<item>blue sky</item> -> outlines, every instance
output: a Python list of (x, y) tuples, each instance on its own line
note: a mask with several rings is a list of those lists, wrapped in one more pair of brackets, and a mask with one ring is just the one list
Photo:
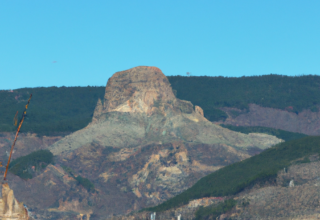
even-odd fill
[(227, 76), (232, 77), (262, 75), (273, 73), (292, 76), (304, 74), (320, 75), (320, 1), (270, 0), (266, 1), (226, 0), (195, 1), (181, 0), (119, 0), (115, 1), (103, 0), (98, 1), (78, 0), (0, 0), (0, 89), (13, 89), (27, 87), (70, 86), (105, 86), (107, 81), (115, 72), (125, 70), (139, 65), (158, 66), (165, 75), (185, 75), (189, 71), (194, 76)]

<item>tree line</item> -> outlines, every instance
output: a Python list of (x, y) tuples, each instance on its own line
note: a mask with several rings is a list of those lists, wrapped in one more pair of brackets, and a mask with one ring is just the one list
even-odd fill
[[(249, 110), (248, 104), (253, 103), (264, 107), (268, 107), (286, 110), (297, 114), (305, 109), (317, 112), (320, 105), (320, 76), (310, 75), (294, 77), (270, 74), (271, 75), (243, 77), (213, 77), (203, 76), (197, 77), (169, 76), (168, 79), (177, 98), (190, 101), (195, 105), (201, 106), (204, 111), (204, 116), (211, 121), (217, 121), (224, 120), (228, 117), (226, 113), (219, 108), (224, 107), (232, 107), (244, 110)], [(103, 101), (105, 90), (105, 86), (95, 87), (45, 87), (16, 89), (11, 92), (6, 90), (0, 90), (0, 132), (11, 132), (16, 130), (13, 121), (16, 111), (22, 111), (31, 92), (33, 95), (21, 132), (31, 132), (41, 134), (48, 134), (66, 132), (73, 132), (83, 128), (91, 121), (96, 104), (99, 98)], [(19, 117), (23, 112), (19, 112)]]

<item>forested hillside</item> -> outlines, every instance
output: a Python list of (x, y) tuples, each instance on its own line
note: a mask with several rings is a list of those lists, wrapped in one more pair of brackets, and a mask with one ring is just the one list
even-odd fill
[[(320, 77), (311, 75), (296, 77), (291, 77), (271, 74), (262, 76), (244, 77), (237, 78), (233, 77), (209, 77), (205, 76), (197, 77), (169, 76), (168, 78), (178, 98), (185, 100), (191, 101), (194, 105), (198, 105), (204, 109), (205, 117), (211, 121), (225, 120), (228, 117), (226, 113), (218, 109), (221, 107), (233, 107), (243, 109), (248, 109), (248, 103), (254, 103), (262, 106), (288, 110), (297, 113), (305, 109), (310, 109), (317, 112), (320, 104)], [(72, 132), (83, 128), (91, 121), (92, 115), (98, 98), (104, 99), (105, 86), (100, 87), (52, 87), (26, 88), (14, 90), (11, 92), (7, 90), (0, 90), (0, 131), (15, 131), (13, 120), (17, 110), (20, 116), (31, 92), (33, 95), (24, 124), (20, 132), (33, 132), (41, 134), (56, 132)]]
[(254, 103), (263, 107), (268, 107), (288, 110), (296, 113), (300, 112), (304, 109), (310, 109), (313, 111), (318, 111), (318, 106), (320, 103), (320, 76), (310, 75), (296, 77), (292, 77), (280, 75), (270, 74), (270, 75), (246, 77), (209, 77), (205, 76), (197, 77), (192, 77), (174, 76), (168, 77), (173, 89), (177, 91), (177, 98), (191, 101), (194, 105), (198, 105), (202, 107), (204, 111), (205, 117), (212, 121), (224, 120), (228, 116), (222, 111), (215, 109), (221, 107), (233, 107), (241, 109), (248, 109), (248, 104)]
[(42, 87), (38, 88), (26, 88), (14, 90), (12, 92), (0, 90), (0, 131), (12, 131), (16, 130), (14, 123), (14, 117), (17, 111), (19, 111), (18, 116), (21, 117), (25, 106), (30, 95), (31, 92), (33, 95), (28, 108), (26, 117), (20, 132), (34, 132), (40, 134), (49, 134), (57, 132), (72, 132), (80, 129), (86, 126), (91, 121), (94, 109), (98, 99), (99, 98), (103, 99), (105, 87), (49, 87), (47, 88)]

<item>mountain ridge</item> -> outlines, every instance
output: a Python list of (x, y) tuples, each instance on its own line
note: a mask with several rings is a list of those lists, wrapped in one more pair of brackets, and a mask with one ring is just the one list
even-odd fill
[[(204, 115), (209, 121), (223, 123), (230, 115), (235, 119), (234, 114), (228, 114), (232, 111), (221, 110), (221, 108), (234, 108), (237, 110), (231, 113), (239, 114), (242, 110), (242, 114), (249, 111), (249, 104), (259, 105), (262, 110), (258, 112), (263, 117), (269, 117), (264, 108), (273, 108), (279, 115), (283, 111), (299, 114), (301, 113), (311, 116), (298, 119), (307, 124), (309, 119), (313, 123), (312, 119), (316, 120), (318, 112), (320, 92), (319, 88), (320, 82), (320, 77), (310, 75), (306, 76), (292, 77), (271, 74), (271, 75), (244, 77), (195, 77), (171, 76), (167, 77), (175, 93), (179, 99), (189, 100), (194, 104), (200, 106), (204, 111)], [(84, 127), (91, 122), (94, 109), (99, 98), (104, 101), (105, 87), (53, 87), (43, 88), (39, 88), (26, 88), (14, 90), (10, 92), (4, 90), (0, 90), (0, 99), (3, 100), (0, 104), (0, 112), (3, 117), (0, 118), (0, 131), (13, 132), (15, 129), (12, 123), (15, 112), (23, 107), (23, 100), (27, 99), (31, 92), (33, 95), (33, 101), (30, 105), (28, 114), (21, 132), (30, 132), (49, 135), (54, 132), (73, 132)], [(311, 135), (311, 133), (303, 128), (300, 132)], [(293, 116), (291, 117), (294, 122), (292, 124), (297, 123), (297, 119)], [(249, 121), (248, 124), (254, 124), (258, 126), (262, 126)], [(273, 122), (264, 126), (271, 127)], [(285, 130), (291, 126), (281, 128)], [(219, 94), (217, 95), (206, 95), (208, 94)]]
[[(85, 214), (94, 219), (102, 219), (109, 216), (129, 213), (147, 207), (156, 205), (167, 200), (189, 188), (201, 178), (230, 164), (244, 160), (274, 145), (284, 141), (271, 135), (255, 133), (241, 133), (229, 130), (211, 122), (205, 116), (207, 111), (199, 106), (195, 106), (189, 101), (182, 100), (176, 97), (168, 80), (158, 68), (142, 66), (115, 73), (108, 81), (105, 91), (104, 98), (97, 98), (91, 121), (86, 127), (64, 137), (57, 137), (50, 146), (36, 146), (41, 149), (45, 148), (50, 150), (54, 155), (55, 164), (49, 165), (43, 170), (26, 169), (34, 176), (28, 182), (40, 192), (35, 191), (17, 177), (10, 176), (13, 189), (18, 192), (19, 199), (33, 205), (33, 209), (43, 218), (57, 218), (66, 219)], [(86, 178), (93, 185), (89, 190), (78, 182)], [(41, 203), (37, 202), (32, 196), (41, 194), (45, 192), (49, 195), (40, 199)], [(42, 137), (38, 141), (47, 139)], [(31, 134), (25, 137), (31, 138)]]
[[(162, 72), (157, 68), (142, 66), (119, 72), (109, 79), (105, 91), (107, 97), (103, 102), (98, 99), (95, 110), (92, 115), (92, 121), (84, 128), (61, 138), (46, 148), (54, 154), (54, 165), (48, 165), (44, 170), (27, 168), (33, 178), (27, 181), (40, 192), (31, 191), (29, 186), (18, 178), (13, 178), (11, 184), (15, 191), (19, 192), (19, 198), (34, 209), (42, 218), (50, 216), (58, 216), (62, 213), (74, 212), (78, 214), (90, 214), (91, 218), (99, 219), (114, 214), (122, 214), (160, 203), (188, 188), (200, 178), (227, 165), (250, 157), (251, 148), (255, 148), (261, 151), (283, 141), (283, 140), (267, 134), (244, 134), (228, 130), (212, 123), (203, 116), (203, 111), (200, 106), (195, 106), (189, 101), (181, 100), (175, 97), (169, 82)], [(38, 201), (44, 201), (40, 203), (33, 199), (32, 195), (37, 196), (46, 191), (48, 195)], [(88, 180), (92, 187), (86, 188), (79, 184), (79, 180)], [(149, 79), (144, 81), (140, 79)]]

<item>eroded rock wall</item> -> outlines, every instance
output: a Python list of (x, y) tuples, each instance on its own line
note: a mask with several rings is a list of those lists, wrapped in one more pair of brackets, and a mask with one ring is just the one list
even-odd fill
[(0, 218), (3, 220), (10, 220), (14, 219), (21, 220), (25, 220), (29, 219), (28, 212), (26, 208), (24, 207), (23, 203), (19, 203), (15, 197), (14, 194), (13, 190), (9, 187), (8, 183), (3, 183), (2, 186), (2, 197), (0, 200)]

